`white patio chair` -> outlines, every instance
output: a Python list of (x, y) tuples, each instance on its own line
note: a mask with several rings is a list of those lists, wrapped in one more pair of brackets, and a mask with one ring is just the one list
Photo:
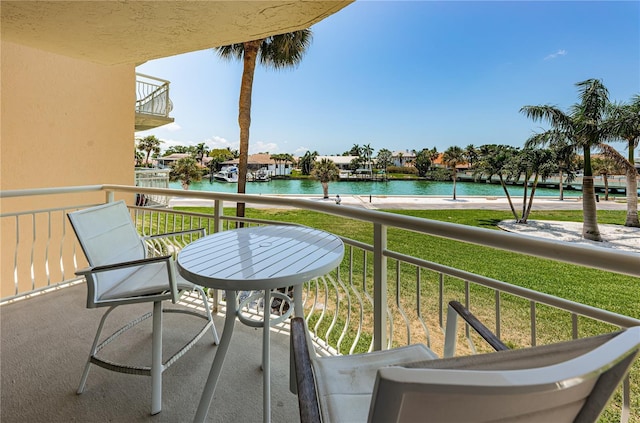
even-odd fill
[[(131, 374), (152, 376), (152, 398), (151, 415), (161, 412), (162, 394), (162, 374), (207, 332), (211, 331), (216, 345), (219, 341), (212, 317), (207, 296), (202, 288), (187, 281), (178, 275), (174, 268), (174, 260), (171, 254), (149, 258), (149, 251), (166, 244), (159, 244), (157, 239), (161, 237), (185, 237), (206, 235), (202, 229), (142, 238), (137, 232), (127, 207), (123, 201), (117, 201), (69, 213), (67, 214), (90, 267), (75, 272), (87, 279), (87, 308), (109, 307), (101, 319), (77, 393), (81, 394), (84, 390), (91, 364), (113, 371)], [(205, 314), (185, 309), (173, 309), (169, 311), (187, 314), (205, 319), (206, 323), (202, 329), (169, 359), (163, 362), (162, 351), (162, 302), (166, 300), (177, 301), (183, 291), (196, 289), (204, 302)], [(134, 366), (115, 363), (98, 357), (100, 350), (117, 336), (152, 316), (152, 366)], [(152, 301), (153, 310), (128, 324), (100, 343), (100, 337), (107, 317), (118, 306)]]
[[(487, 354), (439, 359), (429, 350), (431, 357), (412, 363), (397, 355), (397, 349), (350, 356), (318, 357), (313, 351), (304, 320), (295, 317), (292, 322), (292, 338), (301, 422), (420, 422), (540, 422), (595, 422), (618, 385), (627, 373), (640, 348), (640, 326), (605, 335), (519, 350), (505, 350)], [(377, 355), (377, 367), (371, 365), (371, 354)]]

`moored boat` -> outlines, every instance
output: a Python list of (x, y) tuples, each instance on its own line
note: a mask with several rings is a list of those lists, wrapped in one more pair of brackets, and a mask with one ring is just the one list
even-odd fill
[(227, 167), (222, 169), (218, 172), (213, 175), (213, 179), (220, 182), (237, 183), (238, 181), (238, 168), (234, 166), (230, 166), (232, 167)]

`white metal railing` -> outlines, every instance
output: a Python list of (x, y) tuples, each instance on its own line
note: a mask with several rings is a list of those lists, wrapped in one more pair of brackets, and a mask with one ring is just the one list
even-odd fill
[(169, 95), (169, 81), (161, 79), (140, 73), (136, 73), (136, 112), (139, 113), (168, 117), (173, 108)]
[[(170, 169), (135, 169), (135, 185), (140, 187), (149, 188), (169, 188), (170, 173)], [(155, 206), (159, 205), (168, 206), (170, 197), (163, 195), (156, 195), (139, 193), (136, 201), (136, 205), (147, 206), (151, 205)]]
[[(271, 224), (276, 222), (254, 219), (244, 219), (223, 215), (224, 201), (299, 208), (371, 223), (371, 244), (342, 237), (346, 245), (345, 260), (334, 273), (306, 284), (304, 299), (305, 317), (317, 341), (333, 353), (350, 353), (382, 349), (395, 345), (422, 342), (437, 351), (442, 348), (444, 320), (448, 301), (455, 299), (473, 309), (485, 321), (490, 321), (500, 337), (517, 347), (552, 342), (560, 336), (571, 338), (585, 336), (587, 322), (603, 332), (640, 324), (639, 319), (588, 306), (424, 259), (388, 249), (388, 229), (393, 228), (475, 244), (640, 278), (640, 256), (635, 253), (573, 245), (491, 230), (306, 200), (255, 195), (242, 195), (128, 186), (104, 185), (96, 186), (0, 192), (1, 199), (40, 195), (60, 195), (68, 193), (105, 191), (105, 201), (112, 201), (116, 192), (151, 196), (209, 199), (214, 206), (211, 214), (193, 213), (163, 208), (132, 207), (132, 213), (143, 235), (204, 227), (211, 233), (232, 228), (239, 220), (248, 225)], [(76, 258), (75, 237), (68, 235), (65, 212), (87, 205), (76, 204), (64, 208), (3, 213), (0, 217), (16, 221), (16, 234), (24, 234), (24, 225), (31, 225), (30, 237), (16, 235), (13, 277), (23, 274), (18, 266), (30, 267), (28, 281), (14, 280), (15, 291), (10, 297), (22, 295), (72, 279)], [(618, 407), (621, 421), (628, 421), (630, 413), (630, 383), (626, 380)], [(469, 352), (483, 348), (475, 345), (473, 335), (465, 328)], [(553, 314), (553, 327), (540, 323), (538, 316)], [(51, 276), (52, 263), (61, 263), (56, 278)], [(638, 409), (639, 395), (634, 393), (634, 406)], [(47, 274), (43, 281), (37, 274)], [(38, 270), (38, 266), (47, 270), (43, 273)], [(520, 332), (529, 332), (523, 339)], [(45, 249), (35, 246), (44, 243)], [(71, 260), (64, 254), (72, 254)]]

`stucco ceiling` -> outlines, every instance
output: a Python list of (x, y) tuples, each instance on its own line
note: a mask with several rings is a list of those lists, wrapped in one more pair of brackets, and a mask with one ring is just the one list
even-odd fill
[(271, 35), (307, 28), (351, 3), (354, 0), (334, 1), (300, 0), (278, 1), (239, 1), (235, 0), (217, 1), (11, 1), (1, 0), (0, 5), (2, 39), (9, 41), (72, 57), (108, 65), (128, 63), (139, 64), (149, 60), (239, 42), (262, 38)]

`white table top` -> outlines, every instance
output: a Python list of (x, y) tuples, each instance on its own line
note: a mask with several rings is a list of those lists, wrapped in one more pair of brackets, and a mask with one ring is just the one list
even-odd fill
[(178, 254), (177, 267), (181, 276), (194, 283), (211, 288), (229, 290), (258, 290), (271, 289), (300, 284), (325, 274), (336, 268), (343, 258), (344, 246), (340, 238), (330, 233), (306, 227), (274, 225), (270, 226), (254, 227), (225, 231), (204, 237), (188, 245)]

